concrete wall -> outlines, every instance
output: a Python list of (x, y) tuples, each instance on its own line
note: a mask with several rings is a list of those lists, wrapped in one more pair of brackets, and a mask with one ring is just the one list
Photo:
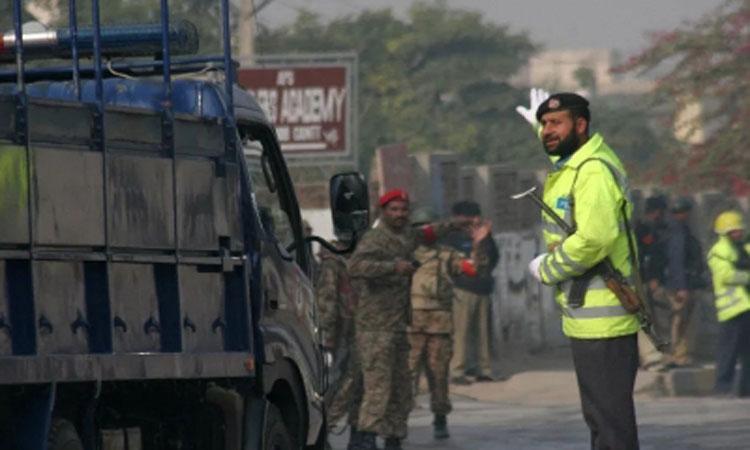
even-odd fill
[(500, 232), (525, 231), (539, 224), (541, 215), (538, 208), (527, 200), (512, 200), (510, 196), (534, 186), (541, 186), (535, 172), (519, 170), (507, 165), (496, 164), (466, 167), (462, 168), (460, 177), (462, 198), (475, 201), (480, 204), (484, 216), (493, 222), (493, 231)]
[(494, 352), (496, 356), (522, 349), (528, 352), (534, 352), (544, 349), (568, 344), (561, 331), (559, 312), (553, 298), (552, 288), (544, 286), (533, 278), (527, 269), (529, 261), (543, 249), (538, 229), (533, 229), (525, 232), (511, 232), (495, 234), (494, 238), (500, 250), (500, 260), (494, 272), (496, 283), (492, 299), (491, 328)]
[(416, 207), (423, 206), (431, 206), (440, 217), (449, 216), (451, 207), (457, 201), (462, 199), (460, 189), (461, 160), (456, 153), (418, 153), (411, 155), (412, 173), (412, 198)]

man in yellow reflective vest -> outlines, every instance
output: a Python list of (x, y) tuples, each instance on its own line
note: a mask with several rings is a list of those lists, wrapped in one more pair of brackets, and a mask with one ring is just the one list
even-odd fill
[(556, 300), (562, 313), (562, 330), (570, 340), (584, 418), (590, 430), (592, 449), (633, 450), (639, 447), (633, 398), (634, 383), (639, 362), (637, 340), (638, 318), (624, 309), (617, 298), (606, 286), (601, 276), (592, 274), (590, 269), (607, 257), (624, 277), (631, 277), (634, 271), (628, 220), (633, 210), (628, 198), (627, 175), (620, 160), (599, 134), (589, 135), (590, 113), (587, 99), (572, 93), (553, 94), (541, 102), (531, 116), (536, 92), (532, 94), (532, 109), (519, 107), (518, 111), (538, 129), (544, 148), (554, 165), (546, 177), (543, 201), (576, 230), (569, 237), (548, 215), (542, 214), (543, 236), (549, 252), (538, 256), (529, 265), (532, 275), (544, 284), (556, 287)]
[(725, 396), (731, 394), (736, 362), (739, 356), (741, 363), (741, 370), (738, 396), (750, 396), (750, 244), (744, 241), (745, 227), (742, 215), (736, 211), (725, 211), (715, 218), (714, 230), (720, 237), (710, 250), (707, 259), (712, 276), (719, 329), (716, 369), (715, 394)]

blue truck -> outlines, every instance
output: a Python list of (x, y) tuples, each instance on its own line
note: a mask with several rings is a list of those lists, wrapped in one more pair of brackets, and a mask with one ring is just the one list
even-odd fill
[[(8, 64), (0, 76), (0, 410), (0, 449), (27, 450), (161, 449), (230, 450), (325, 448), (326, 430), (323, 400), (328, 384), (315, 311), (310, 240), (325, 241), (304, 235), (294, 190), (274, 129), (254, 99), (235, 84), (229, 27), (229, 1), (222, 0), (223, 55), (189, 56), (197, 48), (198, 34), (189, 22), (170, 23), (167, 1), (161, 1), (161, 23), (101, 28), (98, 0), (92, 0), (92, 26), (78, 28), (74, 1), (70, 2), (70, 25), (64, 30), (24, 33), (21, 26), (21, 0), (13, 0), (14, 30), (3, 35), (0, 61)], [(359, 173), (345, 173), (331, 178), (331, 196), (334, 224), (339, 231), (358, 233), (368, 226), (367, 188)], [(27, 61), (69, 58), (64, 65), (27, 65)], [(135, 57), (112, 64), (112, 57)]]

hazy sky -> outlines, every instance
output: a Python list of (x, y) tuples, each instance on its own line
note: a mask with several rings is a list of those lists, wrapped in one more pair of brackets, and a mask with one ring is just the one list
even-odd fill
[[(693, 21), (722, 4), (724, 0), (446, 0), (451, 7), (480, 11), (488, 21), (509, 25), (513, 31), (528, 30), (533, 40), (547, 48), (609, 48), (629, 52), (636, 51), (647, 43), (645, 35), (648, 31), (667, 30), (675, 27), (685, 20)], [(301, 7), (319, 12), (325, 18), (356, 14), (365, 9), (392, 7), (397, 14), (403, 16), (411, 4), (411, 0), (275, 0), (259, 14), (259, 20), (267, 26), (292, 21)]]

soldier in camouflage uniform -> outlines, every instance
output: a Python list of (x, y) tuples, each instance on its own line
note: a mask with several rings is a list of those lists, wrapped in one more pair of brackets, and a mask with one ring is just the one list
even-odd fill
[(349, 262), (350, 275), (356, 282), (356, 288), (360, 295), (355, 315), (356, 338), (363, 374), (364, 392), (359, 415), (358, 428), (361, 434), (361, 441), (358, 449), (367, 450), (376, 449), (375, 435), (384, 436), (387, 450), (401, 450), (401, 440), (407, 435), (407, 420), (411, 407), (411, 379), (408, 368), (409, 342), (406, 334), (410, 307), (409, 294), (411, 276), (415, 269), (413, 253), (419, 243), (432, 242), (440, 235), (459, 226), (459, 222), (432, 225), (416, 228), (409, 227), (409, 196), (401, 190), (394, 190), (386, 193), (378, 200), (381, 207), (381, 222), (363, 236)]
[[(430, 392), (431, 410), (434, 415), (434, 438), (445, 439), (449, 437), (446, 416), (452, 409), (448, 394), (449, 376), (449, 366), (452, 354), (452, 335), (453, 327), (452, 304), (454, 297), (452, 277), (461, 274), (473, 277), (480, 271), (486, 271), (488, 264), (488, 258), (482, 254), (478, 243), (491, 233), (491, 225), (487, 221), (472, 230), (471, 234), (474, 244), (470, 259), (452, 248), (436, 244), (419, 246), (414, 253), (415, 260), (420, 264), (413, 276), (411, 286), (411, 298), (412, 316), (408, 335), (411, 348), (409, 359), (409, 366), (413, 379), (414, 396), (416, 396), (421, 369), (425, 369)], [(415, 223), (433, 221), (435, 215), (429, 210), (418, 210), (412, 218)]]
[[(325, 400), (328, 429), (333, 429), (343, 417), (347, 416), (347, 422), (350, 427), (350, 437), (348, 449), (355, 449), (358, 443), (357, 421), (362, 394), (362, 376), (355, 344), (354, 313), (357, 302), (357, 295), (352, 286), (344, 256), (335, 254), (322, 248), (319, 254), (319, 261), (316, 285), (316, 297), (318, 304), (319, 322), (323, 335), (323, 345), (333, 362), (331, 369), (332, 379)], [(349, 243), (340, 241), (333, 244), (339, 248), (344, 249), (348, 247)]]

